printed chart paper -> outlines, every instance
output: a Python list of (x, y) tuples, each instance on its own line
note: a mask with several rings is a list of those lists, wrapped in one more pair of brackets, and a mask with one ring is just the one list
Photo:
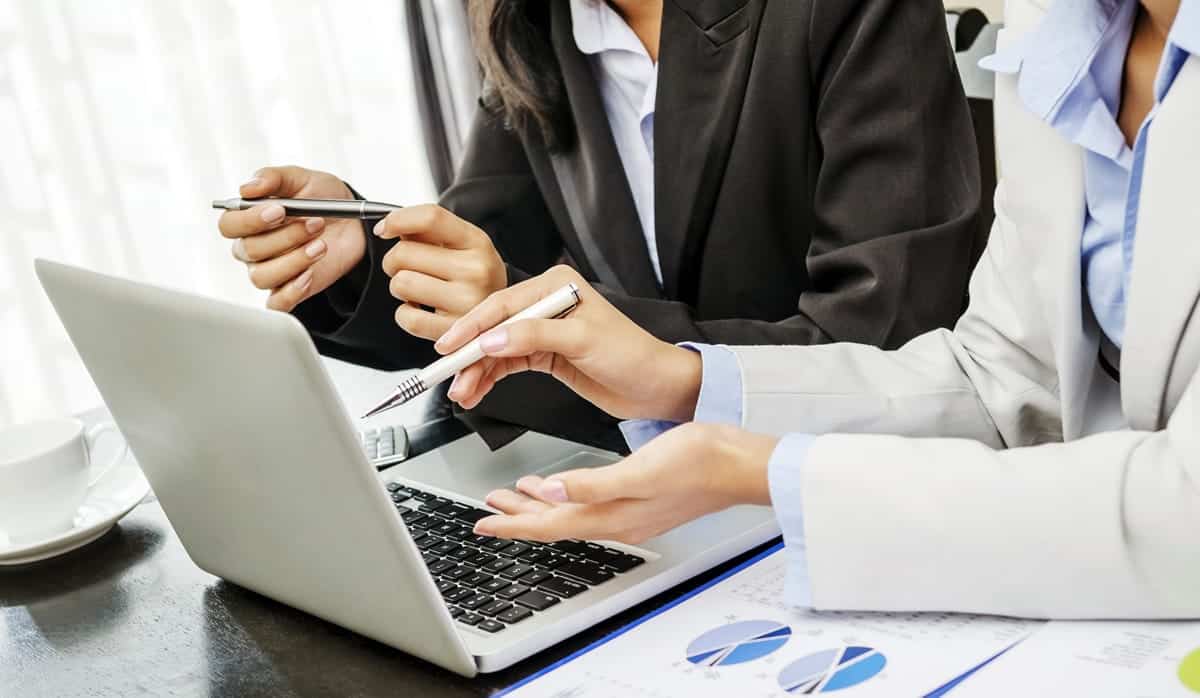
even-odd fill
[(954, 692), (955, 698), (977, 698), (997, 696), (1109, 696), (1125, 698), (1197, 698), (1200, 694), (1200, 622), (1072, 622), (1051, 622), (995, 662), (981, 670)]
[(615, 696), (631, 698), (703, 697), (784, 698), (788, 696), (834, 694), (851, 698), (924, 696), (1020, 640), (1042, 623), (992, 617), (946, 614), (820, 613), (791, 608), (783, 602), (786, 556), (778, 551), (509, 693), (512, 698), (592, 698)]

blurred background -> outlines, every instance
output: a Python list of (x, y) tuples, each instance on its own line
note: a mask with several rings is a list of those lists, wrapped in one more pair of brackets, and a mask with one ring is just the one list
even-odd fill
[[(419, 110), (406, 18), (416, 8), (461, 14), (461, 0), (239, 0), (0, 0), (0, 425), (95, 408), (101, 400), (33, 275), (32, 258), (46, 257), (246, 304), (261, 304), (264, 294), (253, 290), (217, 230), (211, 199), (232, 196), (256, 168), (270, 164), (296, 164), (333, 172), (371, 198), (403, 204), (430, 201), (449, 178), (473, 97), (470, 89)], [(452, 23), (428, 31), (432, 51), (417, 45), (417, 55), (446, 55), (418, 73), (454, 87), (470, 49), (436, 37)], [(949, 1), (947, 5), (971, 4), (999, 21), (1003, 0)], [(429, 113), (449, 113), (436, 138), (428, 140)], [(448, 145), (427, 158), (425, 142)]]
[(32, 259), (41, 256), (245, 303), (263, 302), (216, 230), (212, 199), (237, 195), (237, 185), (266, 164), (298, 164), (334, 172), (372, 198), (401, 203), (433, 200), (434, 194), (416, 110), (402, 4), (396, 0), (358, 0), (349, 4), (326, 0), (0, 0), (0, 425), (90, 408), (100, 400), (33, 274)]

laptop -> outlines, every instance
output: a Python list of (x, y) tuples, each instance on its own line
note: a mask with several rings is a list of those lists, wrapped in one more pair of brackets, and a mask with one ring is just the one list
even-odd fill
[(474, 536), (470, 524), (489, 513), (481, 500), (493, 489), (512, 485), (519, 477), (614, 462), (618, 455), (532, 432), (493, 452), (474, 433), (379, 472), (369, 463), (353, 418), (333, 385), (306, 331), (293, 316), (137, 283), (46, 260), (36, 260), (37, 275), (192, 561), (209, 573), (468, 677), (500, 670), (780, 534), (770, 509), (745, 505), (700, 519), (637, 547), (608, 542), (564, 541), (549, 545)]

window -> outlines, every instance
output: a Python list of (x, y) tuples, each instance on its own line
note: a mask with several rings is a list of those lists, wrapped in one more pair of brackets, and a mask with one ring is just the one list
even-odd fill
[(20, 0), (0, 3), (0, 263), (0, 424), (80, 411), (101, 402), (33, 273), (32, 259), (42, 256), (116, 274), (255, 305), (266, 295), (253, 289), (216, 230), (217, 213), (209, 208), (211, 199), (236, 195), (236, 186), (263, 164), (297, 164), (333, 172), (374, 198), (402, 203), (434, 199), (417, 116), (400, 0), (363, 0), (350, 4), (324, 0), (276, 0), (192, 2), (185, 0)]

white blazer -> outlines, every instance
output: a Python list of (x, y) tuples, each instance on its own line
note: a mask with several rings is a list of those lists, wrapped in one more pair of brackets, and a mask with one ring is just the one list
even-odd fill
[[(734, 349), (743, 371), (743, 427), (765, 433), (819, 433), (803, 469), (803, 508), (814, 604), (823, 609), (946, 610), (1060, 618), (1200, 618), (1200, 309), (1200, 60), (1186, 63), (1156, 117), (1148, 144), (1119, 387), (1098, 368), (1099, 328), (1082, 306), (1080, 247), (1084, 218), (1083, 152), (1022, 107), (1013, 76), (997, 75), (996, 122), (1002, 177), (996, 196), (996, 220), (988, 247), (971, 281), (971, 306), (954, 329), (924, 334), (896, 352), (849, 344), (814, 347), (746, 347)], [(1045, 11), (1031, 0), (1009, 0), (1002, 45), (1036, 26)]]

